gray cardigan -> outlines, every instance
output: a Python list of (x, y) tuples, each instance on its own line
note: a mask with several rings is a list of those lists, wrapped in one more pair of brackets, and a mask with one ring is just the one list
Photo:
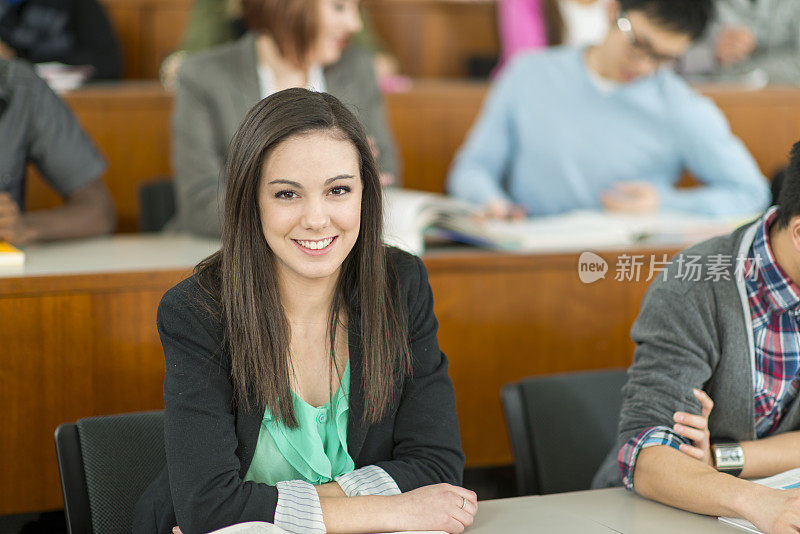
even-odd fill
[[(176, 216), (170, 223), (169, 228), (218, 237), (221, 232), (221, 218), (224, 189), (221, 174), (228, 144), (246, 114), (260, 99), (254, 34), (248, 33), (236, 41), (191, 55), (182, 64), (178, 77), (172, 124), (172, 168), (176, 193)], [(382, 100), (373, 68), (372, 55), (365, 50), (350, 46), (337, 63), (325, 69), (324, 74), (327, 91), (342, 101), (360, 119), (368, 134), (374, 137), (379, 152), (378, 165), (382, 172), (397, 174), (396, 151), (387, 127)]]
[[(795, 0), (718, 0), (714, 3), (717, 13), (716, 21), (707, 29), (703, 38), (693, 45), (681, 62), (681, 72), (690, 76), (697, 75), (710, 77), (712, 81), (729, 82), (741, 81), (757, 69), (762, 71), (770, 84), (800, 84), (800, 3)], [(720, 31), (724, 27), (747, 27), (755, 34), (757, 45), (751, 56), (742, 61), (727, 65), (720, 65), (716, 59), (715, 44)]]
[[(700, 405), (691, 392), (693, 387), (705, 390), (715, 403), (709, 419), (711, 438), (726, 438), (740, 441), (756, 439), (753, 384), (754, 352), (751, 318), (742, 276), (735, 277), (736, 257), (748, 255), (759, 221), (740, 228), (730, 235), (711, 239), (679, 253), (688, 261), (690, 256), (702, 256), (700, 262), (704, 267), (699, 282), (679, 278), (677, 263), (674, 258), (667, 270), (667, 281), (657, 276), (643, 300), (640, 313), (631, 330), (631, 336), (636, 344), (634, 361), (628, 372), (628, 380), (623, 389), (623, 401), (616, 444), (595, 476), (592, 487), (618, 486), (622, 483), (616, 455), (626, 442), (650, 426), (672, 426), (675, 410), (700, 414)], [(732, 257), (729, 281), (706, 281), (709, 257), (718, 254)], [(800, 428), (800, 397), (794, 399), (775, 433), (781, 433)]]

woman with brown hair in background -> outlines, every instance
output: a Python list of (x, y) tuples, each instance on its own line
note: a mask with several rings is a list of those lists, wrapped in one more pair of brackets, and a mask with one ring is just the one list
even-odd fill
[(382, 99), (375, 76), (372, 52), (349, 45), (349, 39), (362, 28), (358, 0), (242, 0), (242, 18), (250, 31), (236, 41), (187, 56), (178, 74), (172, 125), (172, 162), (176, 192), (176, 216), (168, 227), (198, 234), (217, 236), (221, 233), (221, 173), (225, 151), (232, 136), (247, 111), (261, 99), (277, 91), (291, 87), (301, 87), (333, 94), (354, 112), (372, 140), (383, 183), (392, 183), (397, 175), (396, 151), (387, 127)]

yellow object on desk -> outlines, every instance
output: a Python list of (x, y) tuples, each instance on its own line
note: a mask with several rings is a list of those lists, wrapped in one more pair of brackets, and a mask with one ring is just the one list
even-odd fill
[(25, 258), (25, 254), (20, 250), (9, 243), (4, 241), (0, 241), (0, 268), (9, 267), (19, 267), (24, 265)]

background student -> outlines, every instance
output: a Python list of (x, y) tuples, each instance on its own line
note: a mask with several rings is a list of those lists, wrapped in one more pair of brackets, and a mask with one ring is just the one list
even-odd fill
[[(479, 117), (451, 166), (447, 186), (449, 193), (485, 207), (494, 216), (555, 214), (576, 209), (603, 209), (625, 212), (654, 212), (660, 209), (711, 215), (736, 215), (757, 212), (768, 205), (769, 192), (765, 178), (741, 142), (732, 135), (722, 114), (709, 100), (699, 95), (669, 68), (703, 31), (712, 13), (711, 0), (623, 0), (609, 4), (610, 30), (601, 44), (588, 48), (562, 47), (520, 56), (507, 67), (493, 85)], [(688, 189), (674, 188), (684, 170), (690, 170), (705, 187)]]
[(354, 110), (373, 140), (383, 183), (393, 183), (397, 170), (396, 152), (386, 124), (382, 98), (377, 85), (371, 53), (348, 45), (348, 39), (362, 28), (357, 0), (287, 0), (283, 1), (243, 0), (242, 5), (244, 21), (251, 31), (235, 42), (195, 54), (187, 58), (179, 72), (172, 128), (172, 152), (177, 213), (171, 228), (207, 235), (220, 235), (221, 191), (220, 177), (225, 151), (232, 136), (245, 114), (258, 100), (285, 88), (300, 87), (329, 92), (339, 98)]
[(378, 532), (408, 530), (442, 530), (461, 533), (470, 524), (477, 509), (476, 494), (459, 487), (464, 461), (447, 361), (437, 344), (437, 325), (425, 268), (420, 259), (382, 245), (382, 195), (378, 172), (364, 131), (354, 116), (334, 97), (301, 89), (289, 89), (263, 100), (248, 114), (232, 141), (226, 165), (226, 191), (222, 249), (199, 265), (194, 275), (167, 292), (158, 309), (158, 326), (166, 357), (165, 403), (166, 468), (145, 493), (137, 507), (134, 532), (168, 532), (177, 524), (186, 534), (213, 530), (233, 523), (258, 520), (271, 522), (292, 532)]
[[(166, 87), (173, 89), (179, 67), (186, 53), (192, 53), (214, 46), (220, 45), (239, 38), (248, 30), (242, 19), (241, 0), (195, 0), (177, 52), (173, 53), (164, 60), (161, 70), (161, 81)], [(355, 44), (374, 52), (374, 67), (379, 80), (383, 77), (396, 75), (399, 71), (398, 61), (381, 48), (379, 41), (368, 24), (368, 19), (363, 19), (364, 27), (352, 37)]]
[[(624, 393), (618, 443), (596, 476), (594, 486), (623, 485), (648, 498), (697, 513), (746, 518), (766, 533), (787, 533), (800, 531), (800, 490), (773, 490), (742, 479), (770, 476), (800, 466), (800, 402), (797, 385), (800, 380), (800, 331), (797, 318), (800, 307), (800, 143), (795, 145), (778, 204), (763, 216), (729, 235), (704, 242), (680, 253), (650, 287), (630, 335), (637, 346)], [(701, 267), (697, 274), (687, 274), (689, 261)]]
[[(112, 232), (116, 223), (115, 209), (106, 186), (101, 177), (106, 168), (106, 164), (69, 110), (45, 83), (22, 61), (0, 59), (0, 240), (10, 241), (15, 244), (90, 236)], [(63, 205), (53, 209), (28, 212), (24, 211), (26, 167), (29, 162), (33, 163), (47, 183), (53, 187), (65, 201)]]
[(114, 79), (122, 76), (122, 62), (119, 46), (106, 14), (96, 0), (0, 0), (0, 57), (17, 57), (33, 63), (58, 62), (70, 65), (89, 65), (93, 67), (92, 77), (96, 79)]
[(718, 19), (701, 42), (691, 49), (681, 66), (681, 72), (689, 76), (698, 75), (724, 82), (740, 82), (748, 79), (776, 84), (800, 84), (800, 3), (795, 0), (716, 0)]
[(547, 46), (566, 44), (577, 46), (593, 45), (599, 43), (605, 36), (608, 27), (607, 6), (608, 0), (500, 0), (497, 6), (502, 64), (506, 63), (518, 53), (543, 48)]

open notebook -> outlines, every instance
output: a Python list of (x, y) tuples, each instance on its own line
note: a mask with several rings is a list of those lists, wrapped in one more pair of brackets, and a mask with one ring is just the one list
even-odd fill
[(571, 251), (624, 246), (641, 243), (686, 245), (729, 232), (747, 219), (726, 220), (676, 213), (662, 213), (647, 215), (616, 214), (600, 211), (576, 211), (554, 216), (537, 217), (519, 221), (479, 220), (477, 207), (444, 195), (401, 189), (385, 190), (384, 239), (387, 243), (417, 254), (424, 252), (425, 235), (432, 235), (495, 249), (525, 252)]

